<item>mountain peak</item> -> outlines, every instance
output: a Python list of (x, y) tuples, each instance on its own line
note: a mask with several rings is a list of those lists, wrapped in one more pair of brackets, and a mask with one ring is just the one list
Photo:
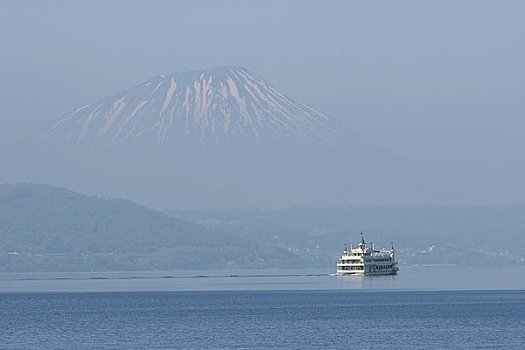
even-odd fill
[(263, 78), (241, 66), (225, 66), (189, 71), (177, 72), (152, 78), (139, 85), (79, 108), (64, 117), (53, 126), (47, 135), (48, 139), (75, 146), (144, 143), (160, 145), (186, 143), (196, 143), (205, 149), (219, 145), (246, 144), (264, 144), (273, 142), (310, 143), (314, 140), (330, 138), (337, 133), (327, 116), (286, 95)]

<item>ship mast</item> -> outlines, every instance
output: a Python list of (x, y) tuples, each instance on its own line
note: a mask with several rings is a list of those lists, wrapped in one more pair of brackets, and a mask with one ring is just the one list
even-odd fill
[(359, 247), (364, 251), (366, 249), (366, 245), (363, 235), (362, 231), (361, 234), (361, 240), (359, 244)]

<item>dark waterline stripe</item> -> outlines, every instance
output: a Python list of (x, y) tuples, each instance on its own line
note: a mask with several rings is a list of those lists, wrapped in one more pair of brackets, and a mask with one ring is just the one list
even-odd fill
[(257, 274), (245, 275), (232, 274), (228, 275), (201, 275), (179, 276), (174, 275), (158, 276), (137, 276), (115, 277), (105, 277), (101, 276), (85, 277), (62, 277), (40, 278), (28, 278), (10, 279), (0, 280), (1, 281), (7, 281), (11, 282), (16, 281), (55, 281), (59, 280), (72, 281), (99, 280), (141, 280), (164, 279), (193, 279), (197, 278), (201, 279), (216, 278), (262, 278), (275, 277), (279, 278), (288, 277), (321, 277), (330, 276), (333, 274)]

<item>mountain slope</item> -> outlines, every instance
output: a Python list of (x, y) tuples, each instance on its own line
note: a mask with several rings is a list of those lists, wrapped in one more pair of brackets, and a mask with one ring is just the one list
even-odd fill
[[(182, 220), (172, 219), (161, 213), (153, 211), (129, 201), (85, 196), (65, 189), (43, 185), (29, 184), (18, 184), (16, 185), (0, 185), (0, 221), (2, 230), (1, 235), (3, 243), (9, 242), (12, 250), (23, 250), (25, 246), (32, 245), (39, 252), (61, 252), (66, 250), (102, 252), (130, 250), (147, 251), (159, 246), (159, 242), (174, 244), (202, 243), (202, 236), (209, 240), (213, 236), (205, 232), (201, 227)], [(34, 238), (39, 242), (36, 246)]]
[(198, 144), (203, 148), (234, 143), (251, 144), (266, 144), (276, 142), (288, 142), (300, 144), (330, 140), (338, 134), (328, 117), (286, 95), (262, 78), (242, 67), (223, 67), (197, 71), (181, 72), (155, 77), (135, 87), (79, 108), (56, 123), (45, 137), (50, 140), (76, 146), (144, 143), (158, 145), (183, 143)]
[[(230, 234), (208, 230), (199, 225), (172, 217), (125, 200), (90, 197), (60, 188), (45, 185), (27, 184), (10, 185), (4, 184), (0, 186), (0, 271), (107, 270), (128, 270), (184, 268), (189, 269), (216, 269), (243, 266), (260, 267), (272, 262), (278, 264), (295, 257), (284, 249), (261, 248), (249, 240)], [(253, 262), (254, 256), (259, 257), (260, 262)]]

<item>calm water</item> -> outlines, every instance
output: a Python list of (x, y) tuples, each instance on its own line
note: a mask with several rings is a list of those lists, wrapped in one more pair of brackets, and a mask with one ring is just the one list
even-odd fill
[(453, 292), (339, 291), (258, 291), (87, 293), (0, 293), (0, 348), (5, 349), (276, 349), (481, 349), (525, 349), (525, 291), (467, 291)]
[(333, 277), (333, 270), (257, 270), (215, 271), (163, 271), (129, 272), (45, 273), (0, 273), (0, 292), (84, 292), (129, 291), (205, 291), (238, 290), (345, 290), (353, 289), (372, 290), (497, 290), (525, 290), (525, 265), (513, 267), (478, 268), (474, 267), (403, 267), (397, 276), (376, 276), (364, 278), (359, 276)]
[(525, 349), (525, 267), (498, 269), (434, 267), (420, 268), (402, 268), (400, 275), (365, 278), (331, 276), (329, 271), (295, 270), (247, 271), (199, 271), (87, 273), (0, 274), (0, 349), (356, 349)]

